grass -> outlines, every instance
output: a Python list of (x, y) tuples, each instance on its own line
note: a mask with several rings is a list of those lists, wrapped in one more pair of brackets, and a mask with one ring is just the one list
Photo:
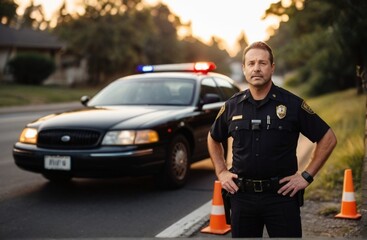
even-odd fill
[(345, 169), (352, 169), (353, 181), (357, 199), (361, 197), (361, 186), (362, 166), (364, 155), (364, 141), (366, 105), (366, 95), (357, 95), (355, 89), (351, 89), (345, 91), (329, 94), (316, 98), (310, 99), (307, 101), (314, 111), (318, 113), (331, 127), (335, 133), (338, 141), (337, 145), (329, 159), (316, 177), (316, 180), (307, 188), (306, 197), (311, 199), (326, 200), (340, 200), (343, 189), (344, 173)]
[[(334, 151), (325, 165), (320, 171), (315, 180), (307, 189), (305, 198), (317, 200), (340, 200), (343, 189), (343, 184), (344, 170), (348, 168), (352, 168), (353, 179), (357, 200), (361, 198), (360, 188), (361, 188), (362, 162), (364, 157), (364, 141), (366, 105), (366, 95), (357, 95), (354, 89), (343, 91), (325, 95), (307, 100), (312, 109), (320, 115), (333, 129), (338, 139), (338, 143)], [(0, 84), (0, 107), (62, 102), (79, 101), (80, 97), (84, 95), (92, 96), (99, 90), (96, 88), (68, 88), (45, 86), (33, 86), (4, 84)]]
[(0, 84), (0, 107), (11, 106), (17, 106), (38, 104), (51, 103), (71, 102), (75, 101), (79, 101), (83, 95), (93, 96), (99, 89), (93, 88), (69, 88), (65, 87), (45, 86), (32, 86), (28, 85), (8, 84)]

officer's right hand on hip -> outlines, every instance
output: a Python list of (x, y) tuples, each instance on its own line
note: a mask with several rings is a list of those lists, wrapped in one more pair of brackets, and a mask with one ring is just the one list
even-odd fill
[(237, 185), (233, 180), (238, 178), (238, 175), (231, 172), (227, 170), (225, 170), (218, 175), (218, 180), (221, 182), (222, 188), (232, 194), (236, 193), (239, 189)]

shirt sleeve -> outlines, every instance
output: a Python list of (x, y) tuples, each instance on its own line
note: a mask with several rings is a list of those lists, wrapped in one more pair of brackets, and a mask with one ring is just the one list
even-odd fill
[(305, 136), (311, 141), (313, 142), (317, 142), (321, 140), (321, 139), (329, 129), (331, 127), (322, 119), (309, 107), (305, 101), (303, 101), (300, 106), (299, 113), (299, 117), (300, 123), (301, 133)]
[(228, 130), (227, 117), (226, 104), (228, 103), (225, 103), (221, 108), (214, 122), (211, 127), (210, 132), (211, 136), (214, 140), (218, 142), (222, 142), (226, 140), (228, 137)]

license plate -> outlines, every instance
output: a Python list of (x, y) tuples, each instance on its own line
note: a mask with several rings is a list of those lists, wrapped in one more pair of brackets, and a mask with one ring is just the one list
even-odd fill
[(54, 170), (66, 170), (66, 171), (71, 169), (71, 157), (69, 156), (62, 156), (56, 155), (58, 156), (45, 156), (44, 161), (45, 159), (44, 164), (45, 169)]

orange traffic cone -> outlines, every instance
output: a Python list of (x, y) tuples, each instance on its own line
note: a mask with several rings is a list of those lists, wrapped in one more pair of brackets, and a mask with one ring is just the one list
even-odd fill
[(214, 190), (212, 202), (212, 206), (210, 218), (210, 222), (209, 226), (206, 227), (201, 230), (201, 232), (205, 233), (220, 234), (224, 234), (230, 231), (231, 229), (230, 225), (227, 225), (226, 222), (224, 206), (222, 197), (221, 192), (222, 187), (220, 181), (216, 180), (214, 184)]
[(357, 213), (356, 207), (356, 203), (354, 189), (352, 175), (352, 170), (350, 169), (346, 169), (344, 173), (344, 182), (342, 198), (341, 212), (334, 217), (339, 218), (357, 219), (361, 218), (361, 214)]

